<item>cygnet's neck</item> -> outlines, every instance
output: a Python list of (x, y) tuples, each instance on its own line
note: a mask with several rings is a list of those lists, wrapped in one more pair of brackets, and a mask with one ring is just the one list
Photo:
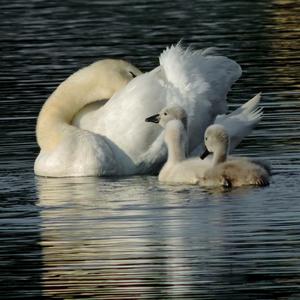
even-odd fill
[(166, 124), (165, 129), (165, 140), (168, 150), (168, 157), (167, 162), (179, 162), (185, 159), (186, 159), (185, 151), (186, 143), (186, 131), (183, 124), (180, 120), (171, 120)]
[(213, 166), (215, 166), (226, 161), (227, 157), (228, 149), (228, 144), (226, 143), (218, 143), (220, 144), (216, 145), (216, 148), (213, 154), (213, 157), (212, 162)]

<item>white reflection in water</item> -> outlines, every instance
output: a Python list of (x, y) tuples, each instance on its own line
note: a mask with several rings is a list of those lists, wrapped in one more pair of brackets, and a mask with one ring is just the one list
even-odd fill
[[(68, 286), (72, 293), (88, 294), (89, 289), (93, 295), (110, 295), (110, 297), (124, 299), (124, 296), (138, 298), (141, 292), (148, 294), (159, 293), (160, 285), (169, 287), (169, 294), (188, 293), (189, 286), (185, 283), (186, 274), (190, 272), (186, 257), (181, 254), (186, 243), (178, 232), (183, 226), (179, 223), (187, 220), (177, 219), (177, 209), (181, 210), (185, 208), (185, 200), (182, 204), (182, 188), (166, 191), (158, 196), (157, 182), (156, 178), (136, 177), (135, 179), (115, 180), (104, 180), (96, 178), (71, 178), (59, 179), (37, 178), (37, 184), (39, 192), (39, 204), (43, 209), (41, 213), (43, 226), (42, 237), (44, 271), (43, 276), (44, 292), (49, 296), (57, 293), (57, 283), (61, 286)], [(177, 248), (167, 254), (167, 249), (172, 250), (174, 244)], [(171, 288), (175, 284), (177, 288)]]
[[(290, 262), (285, 259), (277, 251), (273, 252), (274, 247), (280, 248), (281, 242), (287, 245), (280, 251), (290, 258), (293, 245), (286, 244), (286, 238), (281, 234), (284, 229), (296, 243), (296, 237), (289, 230), (290, 226), (278, 208), (268, 208), (268, 188), (264, 189), (251, 188), (234, 190), (227, 193), (223, 191), (204, 191), (198, 187), (182, 186), (166, 186), (158, 183), (156, 177), (141, 177), (105, 179), (93, 178), (36, 178), (42, 222), (41, 242), (43, 254), (43, 271), (42, 278), (44, 295), (51, 296), (58, 294), (104, 296), (114, 299), (139, 298), (141, 294), (155, 297), (182, 297), (205, 294), (218, 295), (222, 287), (235, 284), (241, 287), (244, 281), (249, 291), (255, 292), (258, 284), (264, 283), (265, 276), (264, 269), (279, 276)], [(299, 267), (299, 262), (290, 270), (291, 274)], [(277, 263), (267, 263), (271, 256)], [(263, 271), (262, 280), (257, 276)], [(251, 279), (256, 283), (251, 286)], [(256, 266), (261, 263), (261, 268)], [(277, 264), (281, 261), (282, 266)]]

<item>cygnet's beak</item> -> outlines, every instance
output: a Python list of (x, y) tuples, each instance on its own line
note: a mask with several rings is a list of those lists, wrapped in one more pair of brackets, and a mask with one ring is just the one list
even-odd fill
[(154, 114), (156, 115), (153, 115), (145, 119), (145, 122), (148, 122), (159, 123), (160, 119), (160, 115), (158, 114)]
[(210, 153), (206, 147), (204, 152), (200, 157), (202, 160), (206, 158)]

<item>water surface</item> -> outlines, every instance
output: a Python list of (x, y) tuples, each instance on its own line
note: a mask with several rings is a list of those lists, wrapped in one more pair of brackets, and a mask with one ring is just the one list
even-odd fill
[[(1, 59), (0, 64), (0, 136), (0, 270), (0, 290), (2, 299), (50, 298), (55, 299), (85, 298), (99, 299), (300, 299), (300, 138), (300, 88), (299, 84), (300, 64), (300, 8), (297, 1), (266, 0), (262, 1), (209, 0), (193, 1), (102, 1), (14, 0), (0, 4)], [(38, 151), (34, 133), (36, 118), (43, 103), (59, 83), (79, 68), (99, 59), (111, 57), (123, 58), (130, 61), (145, 71), (157, 66), (159, 53), (167, 46), (180, 40), (196, 49), (216, 45), (221, 52), (240, 63), (244, 72), (229, 94), (230, 108), (234, 108), (262, 90), (265, 116), (260, 124), (235, 152), (239, 154), (268, 159), (272, 164), (274, 175), (268, 188), (245, 188), (226, 191), (220, 189), (210, 190), (187, 186), (170, 186), (161, 184), (153, 176), (138, 176), (123, 178), (74, 178), (56, 179), (34, 177), (33, 163)]]

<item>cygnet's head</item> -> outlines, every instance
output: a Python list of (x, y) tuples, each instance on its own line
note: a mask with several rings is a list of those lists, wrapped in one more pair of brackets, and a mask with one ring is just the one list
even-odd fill
[(157, 114), (156, 114), (145, 119), (146, 122), (150, 122), (157, 123), (163, 127), (165, 127), (168, 122), (172, 120), (180, 120), (183, 124), (186, 129), (187, 123), (187, 115), (185, 111), (182, 107), (178, 106), (173, 106), (171, 107), (167, 107), (163, 109)]
[(204, 159), (208, 154), (213, 153), (221, 149), (227, 152), (227, 151), (229, 144), (229, 136), (227, 132), (223, 126), (218, 124), (215, 124), (210, 126), (206, 129), (204, 138), (205, 142), (206, 149), (204, 153), (201, 155), (201, 159)]

